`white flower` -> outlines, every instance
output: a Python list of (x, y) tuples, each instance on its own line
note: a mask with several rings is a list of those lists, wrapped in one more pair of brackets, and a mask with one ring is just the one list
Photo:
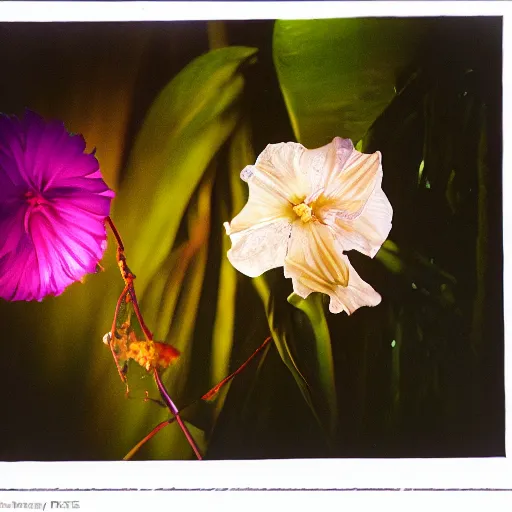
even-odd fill
[(225, 223), (226, 232), (231, 238), (232, 246), (227, 255), (234, 267), (247, 276), (256, 277), (270, 269), (283, 266), (285, 277), (292, 279), (294, 292), (304, 299), (312, 292), (321, 292), (330, 295), (330, 311), (334, 313), (345, 311), (350, 314), (363, 305), (374, 306), (381, 302), (381, 296), (357, 274), (344, 252), (354, 249), (371, 257), (375, 256), (391, 229), (392, 207), (381, 188), (382, 176), (381, 153), (364, 154), (355, 150), (350, 140), (336, 137), (332, 142), (318, 149), (308, 150), (300, 144), (291, 142), (268, 145), (258, 158), (255, 165), (244, 168), (240, 177), (249, 184), (249, 201), (231, 223)]

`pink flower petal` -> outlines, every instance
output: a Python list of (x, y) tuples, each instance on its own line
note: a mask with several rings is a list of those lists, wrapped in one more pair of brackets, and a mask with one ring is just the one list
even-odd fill
[(19, 120), (0, 114), (0, 167), (4, 173), (8, 175), (13, 184), (18, 186), (30, 184), (30, 181), (25, 171), (24, 162), (24, 135)]
[(68, 286), (94, 270), (102, 257), (106, 246), (105, 218), (109, 215), (113, 193), (102, 179), (98, 162), (94, 156), (83, 153), (86, 146), (83, 137), (68, 135), (62, 123), (55, 121), (47, 122), (35, 113), (28, 111), (22, 121), (0, 115), (0, 241), (0, 296), (8, 300), (40, 300), (49, 295), (59, 295)]
[(30, 240), (25, 235), (18, 245), (16, 250), (1, 258), (0, 259), (0, 266), (3, 270), (0, 273), (0, 297), (9, 300), (40, 300), (40, 288), (38, 275), (38, 263), (34, 249)]
[(9, 216), (2, 215), (0, 218), (0, 233), (5, 234), (0, 240), (0, 258), (11, 252), (15, 251), (19, 244), (23, 235), (24, 235), (23, 231), (19, 229), (19, 226), (23, 224), (26, 208), (21, 205), (12, 209)]

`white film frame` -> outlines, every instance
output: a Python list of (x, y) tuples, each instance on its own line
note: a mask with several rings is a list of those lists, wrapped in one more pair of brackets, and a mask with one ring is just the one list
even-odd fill
[[(197, 500), (194, 504), (211, 508), (223, 495), (222, 510), (247, 506), (249, 496), (239, 490), (252, 489), (275, 489), (275, 493), (271, 491), (255, 493), (253, 504), (277, 509), (289, 504), (290, 494), (277, 489), (332, 489), (328, 492), (304, 491), (292, 501), (306, 508), (321, 506), (325, 497), (339, 497), (341, 489), (381, 489), (379, 501), (370, 495), (368, 506), (382, 506), (396, 494), (388, 490), (435, 489), (474, 489), (462, 498), (464, 504), (478, 507), (482, 505), (492, 506), (494, 498), (482, 495), (477, 489), (512, 489), (512, 463), (505, 457), (482, 459), (344, 459), (316, 460), (146, 462), (64, 462), (46, 463), (34, 462), (0, 463), (0, 502), (21, 501), (79, 500), (93, 508), (80, 507), (85, 510), (111, 510), (132, 505), (139, 509), (155, 500), (162, 504), (190, 506), (191, 490), (197, 490)], [(481, 1), (459, 2), (427, 1), (309, 2), (22, 2), (0, 2), (0, 22), (33, 21), (136, 21), (280, 19), (335, 18), (373, 16), (503, 16), (503, 197), (512, 192), (512, 175), (504, 171), (512, 166), (512, 150), (506, 142), (511, 139), (512, 99), (512, 7), (507, 2)], [(512, 226), (503, 222), (505, 342), (508, 347), (512, 331), (507, 319), (512, 318), (511, 273), (508, 267), (512, 254)], [(421, 493), (425, 508), (451, 502), (446, 493), (438, 493), (428, 498)], [(511, 355), (505, 349), (505, 390), (512, 390)], [(138, 493), (122, 492), (82, 492), (78, 489), (147, 489)], [(512, 218), (512, 201), (503, 200), (503, 219)], [(512, 407), (510, 393), (506, 392), (507, 425)], [(71, 491), (52, 492), (21, 491), (29, 489), (67, 489)], [(507, 429), (506, 436), (507, 454), (512, 448), (512, 435)], [(344, 505), (352, 504), (354, 493), (344, 493)], [(207, 489), (233, 489), (227, 493), (203, 493)], [(414, 493), (409, 493), (402, 503), (409, 503)], [(20, 489), (5, 494), (1, 489)], [(171, 488), (183, 491), (168, 494)], [(417, 509), (419, 499), (413, 502)]]

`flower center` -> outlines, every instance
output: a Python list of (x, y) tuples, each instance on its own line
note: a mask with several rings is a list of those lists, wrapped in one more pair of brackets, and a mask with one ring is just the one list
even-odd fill
[(48, 200), (43, 197), (43, 196), (32, 190), (28, 190), (24, 195), (24, 197), (28, 205), (27, 209), (24, 216), (24, 228), (26, 233), (29, 233), (29, 224), (32, 213), (41, 210), (46, 205), (50, 204)]
[(300, 217), (301, 221), (305, 223), (309, 222), (312, 218), (313, 217), (312, 212), (312, 208), (306, 204), (304, 202), (293, 207), (293, 211)]
[(33, 208), (37, 208), (43, 205), (48, 204), (48, 202), (45, 198), (31, 190), (29, 190), (24, 195), (25, 199), (29, 205), (29, 206)]

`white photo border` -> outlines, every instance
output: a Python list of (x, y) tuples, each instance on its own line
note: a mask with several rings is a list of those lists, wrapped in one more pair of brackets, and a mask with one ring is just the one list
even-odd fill
[[(24, 501), (50, 499), (40, 495), (77, 496), (89, 491), (82, 500), (90, 500), (94, 493), (99, 493), (98, 504), (110, 500), (103, 491), (137, 491), (149, 494), (154, 498), (161, 495), (174, 506), (190, 491), (254, 491), (265, 490), (269, 493), (293, 489), (305, 491), (303, 505), (309, 502), (312, 492), (311, 507), (319, 504), (315, 490), (324, 490), (326, 494), (352, 490), (382, 491), (473, 490), (471, 502), (477, 506), (480, 494), (492, 490), (512, 491), (512, 461), (504, 457), (476, 459), (356, 459), (247, 461), (125, 462), (28, 462), (0, 463), (0, 502), (13, 501), (20, 492)], [(512, 201), (504, 199), (512, 193), (512, 171), (512, 151), (510, 142), (512, 131), (512, 6), (505, 2), (483, 1), (455, 2), (434, 1), (302, 2), (17, 2), (0, 1), (0, 22), (205, 20), (210, 19), (234, 20), (253, 19), (290, 19), (376, 16), (397, 17), (428, 16), (503, 16), (503, 219), (512, 218)], [(509, 266), (512, 255), (512, 223), (503, 222), (504, 274), (504, 319), (512, 318), (512, 273)], [(505, 390), (512, 390), (509, 351), (505, 349)], [(505, 320), (506, 348), (512, 338), (512, 326)], [(512, 447), (511, 433), (506, 431), (507, 454)], [(511, 393), (506, 393), (507, 411), (512, 411)], [(179, 491), (170, 501), (169, 491)], [(229, 498), (239, 508), (238, 498)], [(286, 496), (272, 503), (284, 502)], [(120, 497), (115, 508), (121, 508)], [(104, 510), (95, 506), (89, 510)]]

